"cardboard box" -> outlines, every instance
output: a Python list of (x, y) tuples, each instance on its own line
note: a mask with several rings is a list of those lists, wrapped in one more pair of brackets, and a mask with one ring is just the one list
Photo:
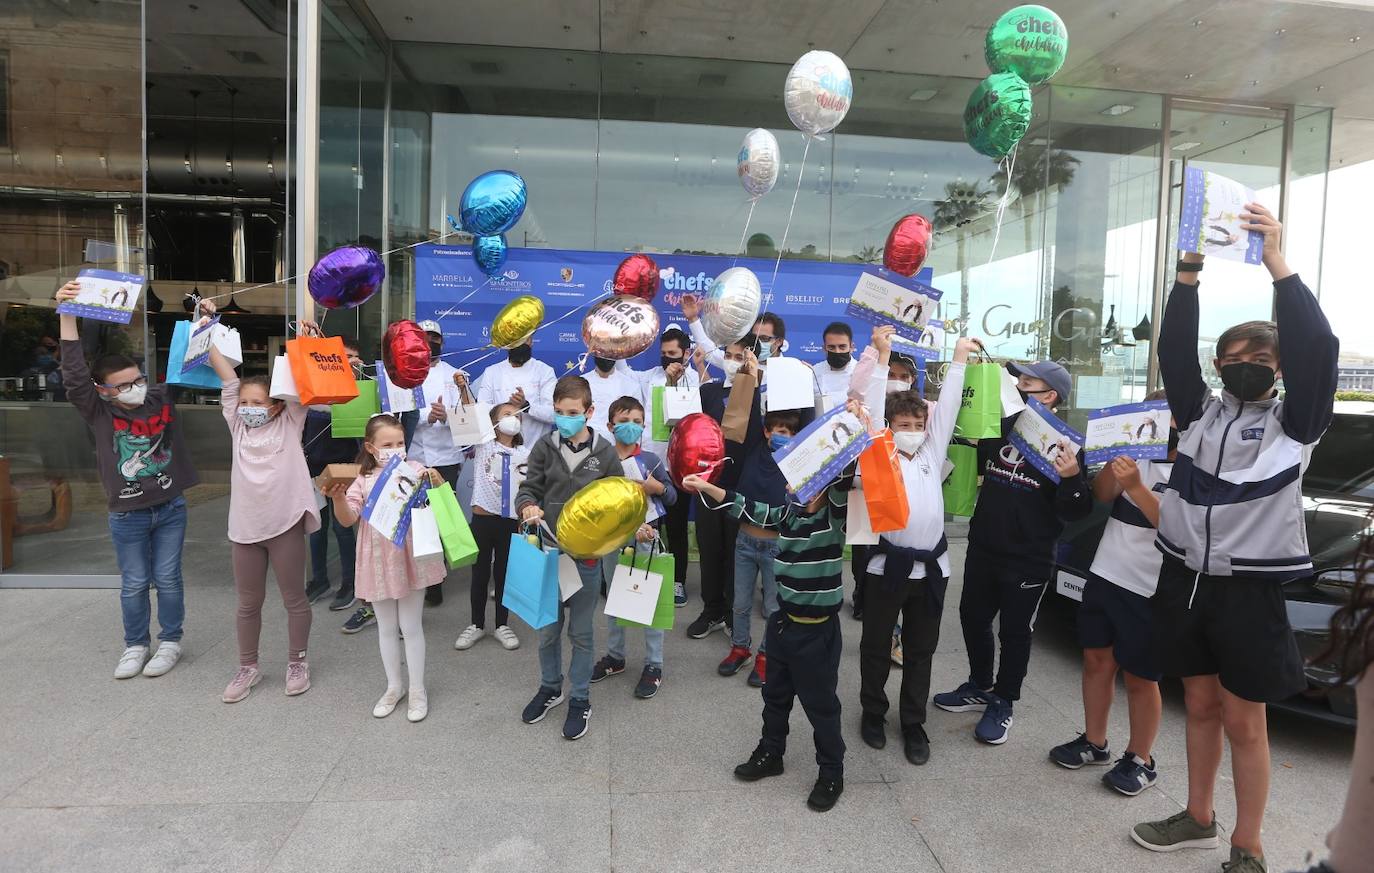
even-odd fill
[(325, 469), (316, 479), (317, 486), (322, 490), (338, 484), (349, 485), (360, 475), (360, 468), (358, 464), (337, 463), (327, 465)]

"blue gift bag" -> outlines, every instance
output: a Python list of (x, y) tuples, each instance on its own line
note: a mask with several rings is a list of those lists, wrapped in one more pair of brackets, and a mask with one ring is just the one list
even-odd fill
[(545, 549), (530, 543), (523, 535), (511, 534), (511, 544), (502, 603), (533, 628), (538, 629), (553, 623), (558, 619), (561, 602), (560, 597), (558, 560), (561, 553), (556, 549)]
[(217, 390), (222, 389), (222, 382), (208, 363), (191, 368), (183, 372), (182, 363), (186, 355), (188, 343), (194, 324), (191, 320), (176, 321), (170, 347), (164, 382), (169, 384)]

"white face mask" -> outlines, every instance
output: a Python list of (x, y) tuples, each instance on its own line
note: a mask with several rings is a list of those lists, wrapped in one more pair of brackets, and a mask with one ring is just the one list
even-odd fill
[(147, 385), (138, 385), (129, 388), (116, 394), (113, 399), (123, 404), (131, 406), (141, 406), (146, 398), (147, 390)]
[(898, 431), (893, 433), (894, 443), (899, 452), (910, 456), (915, 454), (925, 442), (927, 435), (926, 431)]
[(240, 419), (245, 426), (251, 429), (265, 425), (269, 421), (270, 413), (268, 408), (262, 407), (240, 406), (237, 411)]
[(497, 428), (503, 435), (512, 436), (519, 434), (522, 428), (519, 417), (512, 415), (507, 415), (498, 419)]
[(912, 387), (912, 384), (904, 381), (888, 379), (886, 383), (888, 393), (909, 391)]
[(723, 361), (722, 368), (727, 379), (731, 379), (738, 373), (743, 363), (732, 358), (728, 358)]

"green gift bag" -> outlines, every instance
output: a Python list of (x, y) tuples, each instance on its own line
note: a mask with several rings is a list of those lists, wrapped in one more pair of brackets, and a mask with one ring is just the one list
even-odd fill
[(664, 411), (664, 400), (665, 386), (654, 386), (651, 390), (651, 431), (650, 438), (652, 442), (663, 443), (668, 442), (671, 436), (671, 427), (666, 424), (666, 417)]
[(337, 438), (359, 438), (364, 436), (367, 423), (372, 416), (380, 411), (377, 382), (369, 380), (357, 381), (358, 397), (345, 403), (335, 404), (330, 407), (331, 417), (331, 435)]
[(943, 498), (945, 511), (951, 515), (968, 517), (973, 514), (977, 496), (978, 464), (977, 448), (970, 446), (951, 442), (947, 451), (947, 456), (954, 468), (942, 485)]
[(979, 363), (966, 366), (963, 392), (956, 422), (956, 434), (960, 437), (973, 440), (1000, 437), (1002, 416), (1001, 393), (1002, 367), (994, 363)]
[[(652, 622), (646, 627), (661, 630), (671, 630), (674, 624), (675, 608), (673, 597), (675, 566), (672, 554), (654, 553), (648, 560), (647, 571), (661, 575), (663, 581), (659, 591), (659, 595)], [(632, 568), (637, 572), (643, 572), (645, 568), (644, 558), (632, 548), (622, 551), (618, 561), (619, 566)], [(616, 618), (617, 625), (624, 627), (645, 627), (647, 626), (623, 619)]]
[(444, 483), (438, 486), (428, 488), (427, 492), (431, 508), (438, 526), (447, 566), (451, 569), (475, 564), (478, 549), (462, 510), (450, 485)]

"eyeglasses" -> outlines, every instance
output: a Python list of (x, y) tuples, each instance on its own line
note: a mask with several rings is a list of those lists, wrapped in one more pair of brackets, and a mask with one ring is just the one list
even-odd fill
[(771, 336), (757, 335), (756, 336), (757, 341), (764, 344), (768, 344), (773, 342), (775, 338)]
[(116, 384), (111, 384), (97, 383), (99, 387), (114, 390), (120, 393), (136, 388), (146, 387), (147, 383), (147, 377), (141, 376), (132, 382)]

